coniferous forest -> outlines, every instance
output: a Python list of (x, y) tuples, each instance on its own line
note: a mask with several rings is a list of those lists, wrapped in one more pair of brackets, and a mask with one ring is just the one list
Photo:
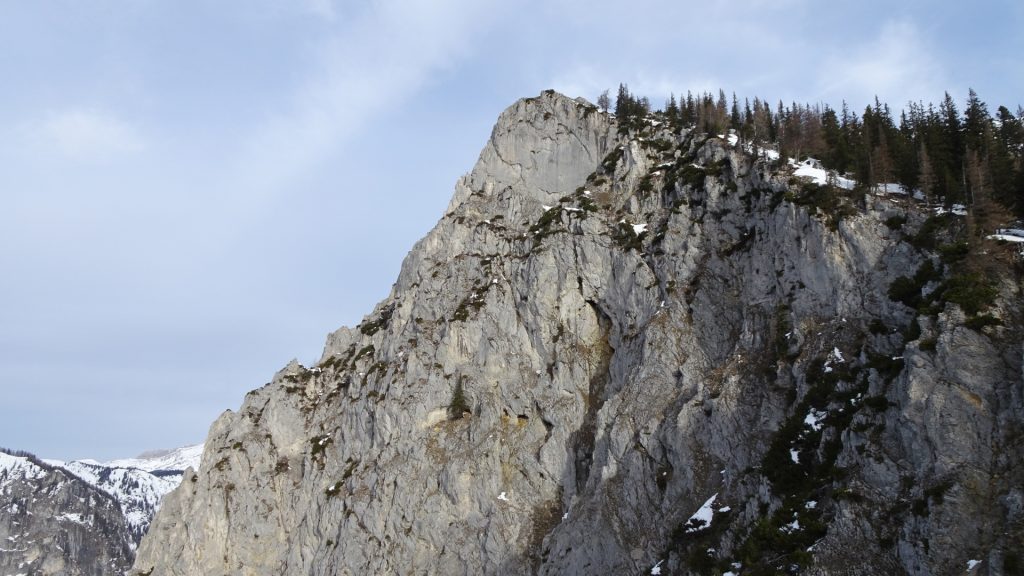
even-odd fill
[[(775, 148), (782, 158), (816, 158), (823, 167), (855, 179), (859, 191), (896, 188), (897, 184), (928, 204), (949, 206), (964, 204), (984, 229), (1007, 224), (1011, 219), (1024, 217), (1024, 108), (1018, 106), (1015, 113), (1000, 105), (993, 113), (972, 89), (962, 111), (948, 91), (939, 105), (910, 102), (898, 114), (878, 99), (859, 114), (843, 103), (838, 111), (830, 106), (779, 102), (774, 106), (759, 98), (739, 100), (734, 93), (730, 100), (721, 89), (717, 96), (707, 93), (669, 98), (663, 110), (653, 111), (674, 129), (693, 126), (697, 131), (717, 135), (733, 129), (741, 146)], [(648, 99), (634, 96), (624, 84), (619, 87), (614, 109), (622, 132), (636, 127), (652, 111)], [(602, 109), (611, 106), (606, 92), (598, 101)]]

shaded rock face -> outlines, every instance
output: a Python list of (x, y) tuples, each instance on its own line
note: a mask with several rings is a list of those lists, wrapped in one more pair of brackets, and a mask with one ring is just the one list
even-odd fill
[(130, 567), (134, 556), (132, 535), (125, 523), (119, 504), (110, 496), (64, 470), (25, 456), (12, 456), (0, 451), (0, 574), (98, 576), (123, 573)]
[[(1004, 324), (972, 331), (952, 303), (920, 320), (918, 334), (904, 335), (916, 312), (886, 296), (890, 284), (932, 257), (904, 242), (924, 216), (879, 198), (861, 198), (849, 215), (823, 214), (791, 200), (802, 184), (790, 181), (786, 170), (715, 137), (668, 130), (653, 120), (641, 131), (620, 136), (614, 119), (585, 102), (548, 92), (516, 103), (502, 114), (472, 173), (460, 179), (446, 215), (408, 255), (392, 292), (359, 326), (330, 334), (321, 361), (311, 369), (292, 363), (213, 425), (201, 465), (167, 498), (142, 544), (133, 571), (148, 574), (556, 574), (647, 573), (656, 565), (662, 574), (789, 571), (816, 574), (962, 574), (970, 559), (979, 573), (1011, 573), (1022, 536), (1022, 389), (1019, 282), (1005, 273), (994, 311)], [(904, 211), (908, 221), (900, 232), (883, 223)], [(451, 406), (458, 388), (466, 406)]]

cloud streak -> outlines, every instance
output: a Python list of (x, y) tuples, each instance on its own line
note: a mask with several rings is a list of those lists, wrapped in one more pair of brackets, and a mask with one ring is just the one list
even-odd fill
[[(454, 66), (475, 36), (486, 30), (497, 14), (486, 8), (488, 3), (465, 0), (446, 0), (438, 1), (412, 0), (404, 2), (371, 3), (319, 46), (317, 59), (320, 63), (314, 75), (306, 79), (294, 93), (291, 107), (286, 112), (269, 118), (251, 135), (235, 164), (235, 172), (229, 175), (250, 197), (254, 190), (274, 191), (296, 178), (352, 140), (358, 132), (387, 110), (412, 97), (435, 77)], [(312, 2), (326, 10), (328, 3)]]
[(934, 55), (936, 51), (929, 47), (915, 25), (907, 20), (885, 21), (876, 37), (866, 43), (847, 52), (832, 54), (817, 71), (818, 91), (823, 99), (834, 102), (842, 99), (863, 105), (871, 103), (876, 95), (898, 109), (908, 101), (933, 100), (947, 87), (946, 72)]
[(73, 161), (101, 162), (115, 159), (141, 151), (145, 148), (145, 143), (139, 131), (132, 125), (109, 112), (85, 108), (74, 108), (65, 110), (49, 112), (41, 119), (24, 128), (30, 141), (41, 149), (56, 153)]

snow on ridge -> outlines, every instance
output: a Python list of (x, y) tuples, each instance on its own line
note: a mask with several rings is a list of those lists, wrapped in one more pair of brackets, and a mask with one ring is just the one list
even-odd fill
[(112, 468), (102, 465), (95, 465), (77, 461), (64, 463), (61, 467), (90, 485), (114, 498), (120, 504), (130, 531), (140, 535), (146, 531), (153, 515), (158, 510), (164, 496), (178, 486), (182, 478), (180, 474), (167, 476), (156, 476), (147, 471), (134, 468)]
[(150, 472), (161, 470), (184, 470), (190, 467), (198, 471), (204, 444), (197, 444), (171, 450), (157, 456), (146, 457), (145, 455), (135, 458), (113, 460), (103, 463), (95, 463), (102, 466), (113, 468), (134, 468)]
[[(198, 469), (203, 449), (201, 444), (156, 452), (136, 458), (114, 460), (104, 463), (89, 459), (66, 462), (55, 460), (44, 460), (46, 464), (60, 468), (115, 499), (120, 505), (129, 531), (138, 537), (145, 533), (163, 498), (180, 484), (184, 470), (188, 468)], [(4, 466), (0, 459), (0, 470)]]
[(17, 478), (32, 479), (36, 479), (45, 476), (46, 470), (33, 462), (26, 457), (10, 455), (4, 452), (0, 452), (0, 474), (5, 472), (8, 479), (13, 479), (17, 473)]
[[(29, 457), (12, 455), (0, 451), (0, 488), (12, 481), (43, 479), (53, 469), (59, 469), (109, 496), (119, 503), (126, 525), (134, 540), (129, 543), (134, 550), (135, 544), (147, 530), (165, 495), (175, 489), (181, 482), (184, 470), (188, 468), (198, 469), (204, 445), (196, 445), (155, 453), (151, 456), (119, 460), (103, 463), (90, 459), (67, 462), (49, 459), (37, 461)], [(55, 518), (59, 521), (91, 526), (94, 518), (74, 513), (65, 513)]]

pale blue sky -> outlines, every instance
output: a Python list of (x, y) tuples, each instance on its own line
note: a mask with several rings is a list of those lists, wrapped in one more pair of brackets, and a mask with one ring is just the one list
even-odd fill
[(947, 89), (962, 103), (970, 86), (991, 106), (1024, 104), (1024, 8), (1019, 1), (942, 2), (676, 1), (653, 2), (432, 0), (428, 1), (235, 0), (0, 1), (0, 444), (55, 458), (109, 458), (202, 441), (211, 421), (293, 358), (314, 362), (328, 331), (358, 322), (389, 290), (405, 252), (441, 217), (457, 177), (471, 169), (497, 115), (515, 100), (551, 88), (592, 99), (623, 81), (658, 105), (672, 92), (711, 90), (790, 101), (866, 104), (877, 94), (897, 108), (908, 100), (939, 101)]

